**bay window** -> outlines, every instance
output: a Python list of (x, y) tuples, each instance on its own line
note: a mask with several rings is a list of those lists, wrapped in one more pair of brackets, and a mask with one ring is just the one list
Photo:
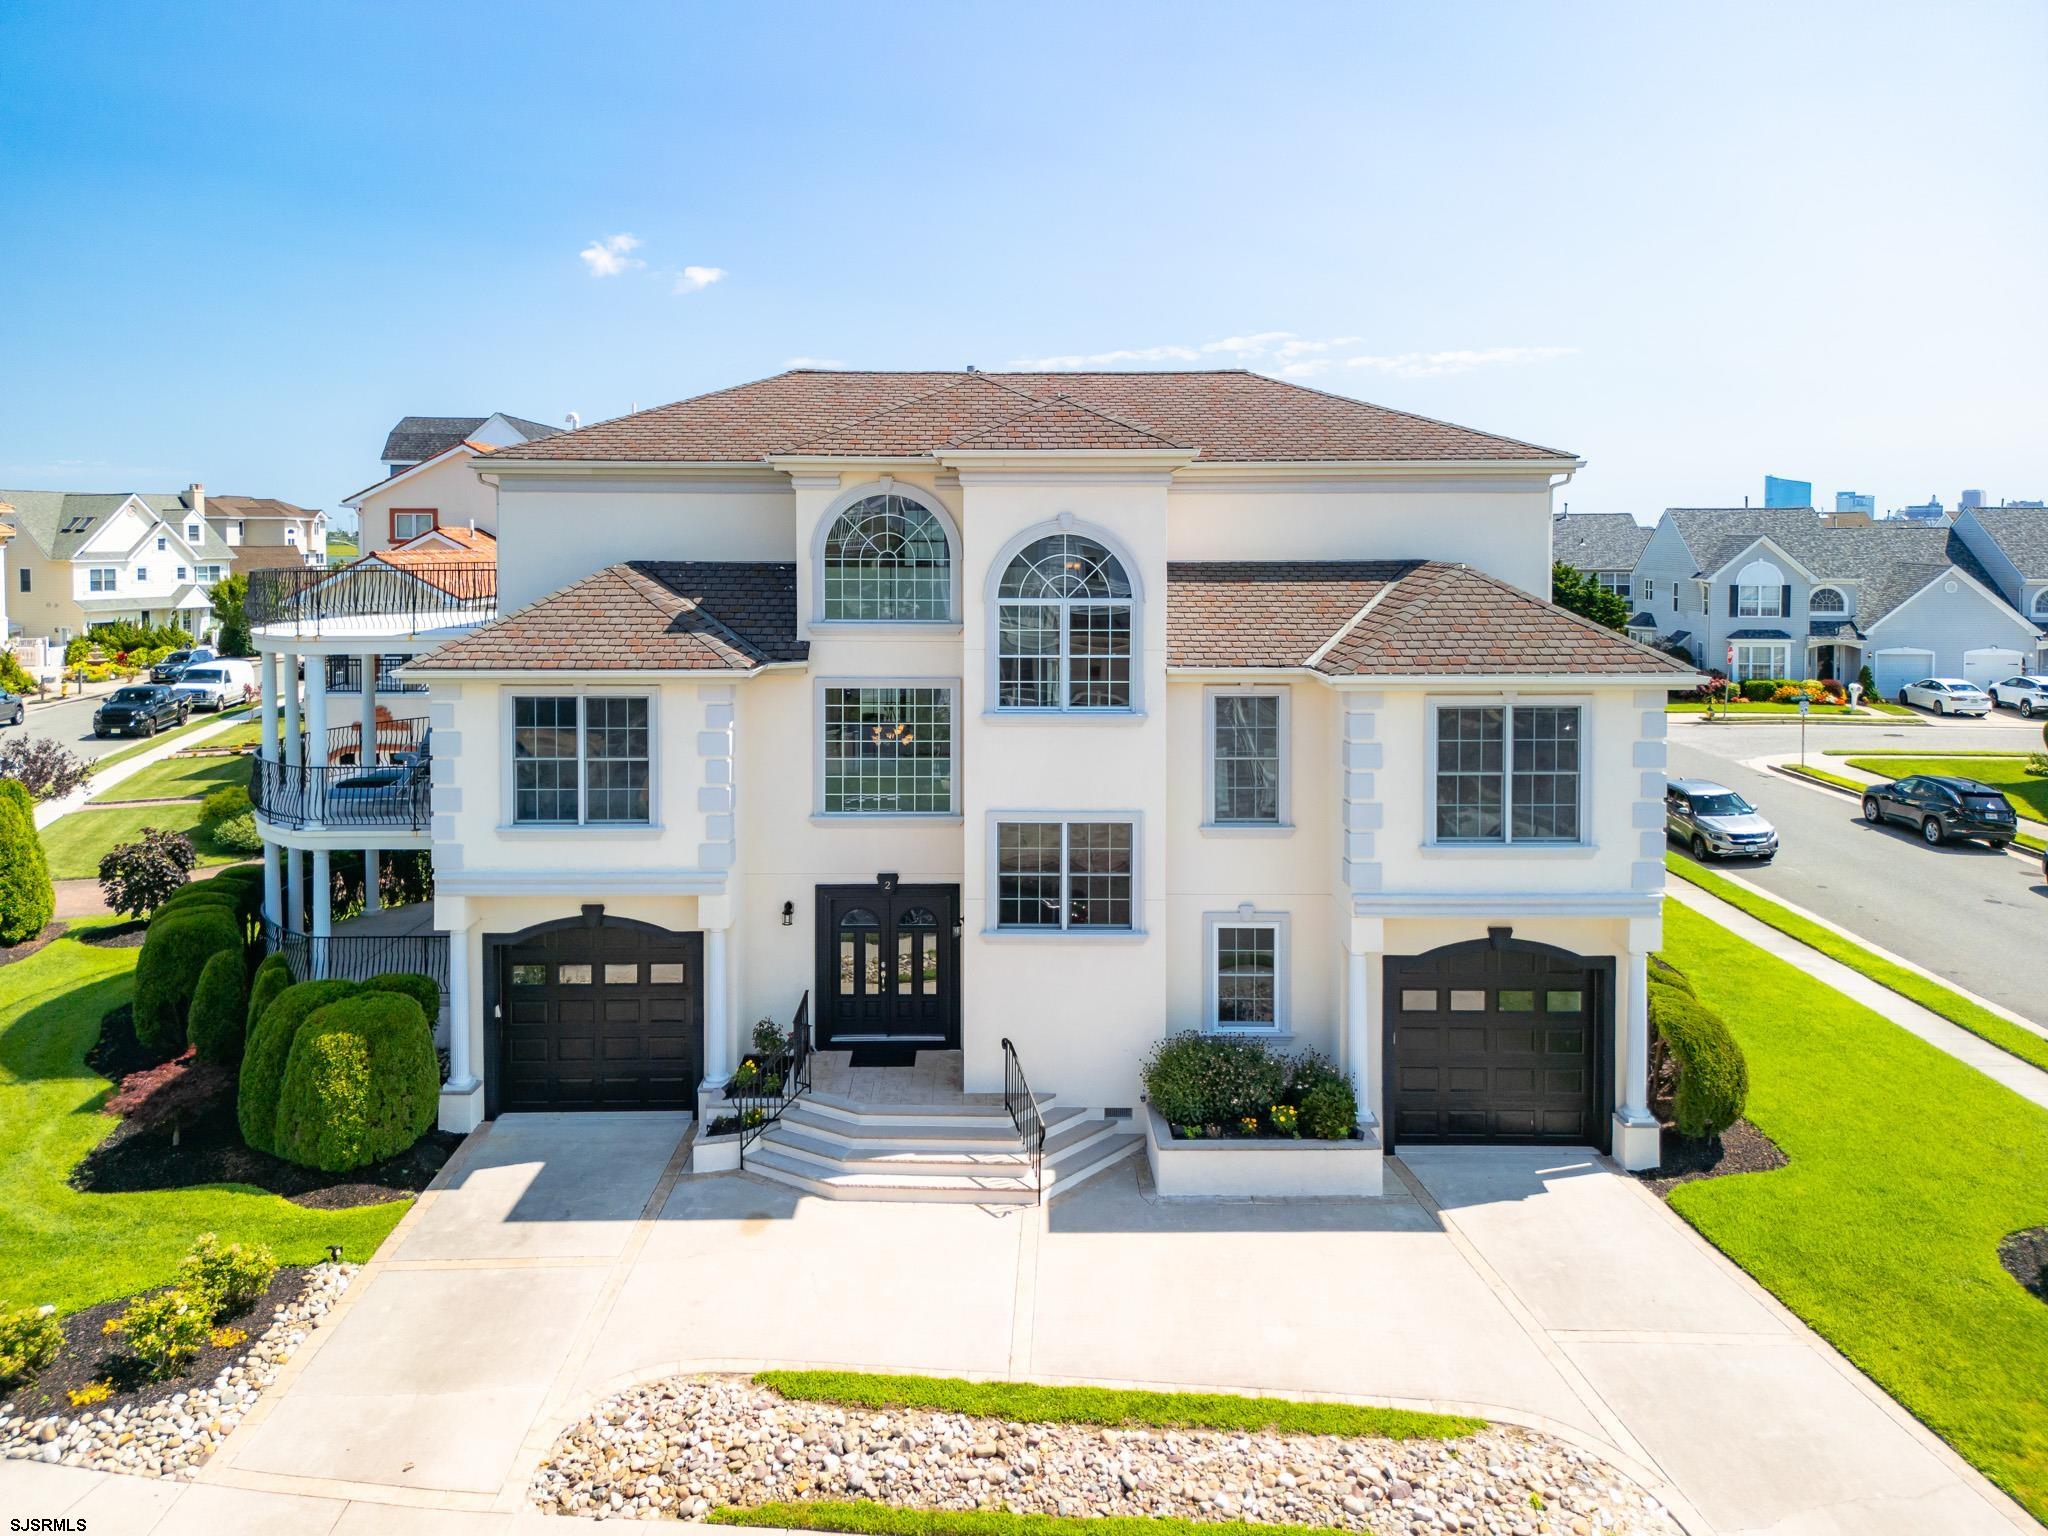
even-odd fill
[(643, 695), (519, 695), (512, 700), (512, 823), (523, 826), (644, 825), (650, 824), (653, 774), (649, 699)]
[(1135, 931), (1135, 823), (1120, 819), (1002, 819), (994, 827), (994, 916), (997, 929), (1020, 931)]
[(1529, 843), (1570, 844), (1581, 840), (1582, 760), (1582, 712), (1578, 705), (1479, 703), (1438, 706), (1434, 713), (1434, 842), (1440, 844)]

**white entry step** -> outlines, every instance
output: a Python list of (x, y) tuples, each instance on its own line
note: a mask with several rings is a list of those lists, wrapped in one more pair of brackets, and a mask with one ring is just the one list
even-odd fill
[[(982, 1106), (860, 1106), (841, 1099), (820, 1105), (810, 1094), (791, 1106), (745, 1153), (745, 1171), (822, 1197), (846, 1200), (947, 1202), (983, 1204), (1033, 1204), (1038, 1198), (1031, 1161), (1006, 1112), (998, 1104), (991, 1117)], [(1045, 1199), (1064, 1193), (1138, 1152), (1144, 1139), (1124, 1119), (1091, 1118), (1078, 1109), (1047, 1107), (1042, 1183)]]

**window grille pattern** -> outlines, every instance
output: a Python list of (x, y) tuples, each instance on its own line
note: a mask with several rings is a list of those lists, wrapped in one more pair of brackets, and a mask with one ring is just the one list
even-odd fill
[(1214, 694), (1213, 791), (1212, 819), (1217, 823), (1274, 824), (1279, 820), (1280, 753), (1279, 698), (1273, 695)]
[(1056, 823), (1003, 823), (998, 830), (998, 924), (1006, 928), (1059, 928), (1063, 926), (1062, 881), (1062, 826)]
[(577, 698), (571, 697), (523, 697), (515, 700), (515, 821), (519, 823), (576, 823), (579, 815), (579, 780)]
[(1249, 1028), (1277, 1028), (1277, 931), (1273, 926), (1220, 926), (1216, 931), (1216, 978), (1217, 1024), (1222, 1027)]
[(1519, 707), (1514, 710), (1514, 770), (1511, 791), (1513, 839), (1535, 841), (1575, 841), (1579, 835), (1580, 766), (1579, 710), (1571, 707)]
[(1577, 842), (1581, 835), (1582, 720), (1577, 706), (1489, 706), (1443, 706), (1437, 711), (1436, 836), (1438, 841)]
[(1812, 593), (1809, 600), (1809, 610), (1814, 613), (1839, 614), (1845, 612), (1846, 604), (1844, 596), (1838, 589), (1831, 587), (1818, 587)]
[(997, 588), (998, 707), (1022, 709), (1128, 709), (1131, 702), (1132, 650), (1132, 588), (1121, 563), (1100, 543), (1077, 534), (1054, 534), (1033, 542), (1012, 559)]
[(1132, 929), (1134, 925), (1133, 886), (1133, 826), (1127, 822), (1028, 822), (997, 824), (997, 923), (1004, 928), (1077, 929)]
[(933, 512), (914, 499), (896, 494), (868, 496), (842, 512), (827, 537), (824, 554), (824, 617), (829, 620), (892, 621), (946, 620), (951, 614), (950, 553), (943, 525)]
[(588, 765), (587, 822), (648, 822), (650, 812), (648, 702), (645, 698), (595, 697), (586, 700), (585, 753)]
[(1500, 838), (1503, 824), (1503, 709), (1496, 707), (1448, 707), (1438, 711), (1436, 836), (1441, 840), (1484, 840)]
[(952, 690), (944, 687), (835, 687), (826, 689), (824, 705), (824, 811), (829, 814), (949, 814), (953, 811), (952, 776), (953, 748)]

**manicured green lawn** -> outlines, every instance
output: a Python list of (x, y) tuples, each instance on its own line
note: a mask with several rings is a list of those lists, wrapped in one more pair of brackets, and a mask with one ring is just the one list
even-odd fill
[(2025, 758), (1991, 758), (1967, 756), (1868, 759), (1850, 758), (1847, 765), (1890, 778), (1897, 778), (1915, 774), (1945, 775), (1975, 779), (1999, 789), (2013, 806), (2017, 814), (2048, 822), (2048, 776), (2028, 772)]
[(1995, 1245), (2014, 1231), (2048, 1224), (2048, 1112), (1687, 908), (1667, 902), (1664, 954), (1727, 1022), (1746, 1053), (1751, 1080), (1747, 1115), (1789, 1155), (1787, 1168), (1683, 1184), (1670, 1196), (1673, 1208), (2038, 1519), (2048, 1519), (2048, 1310), (2000, 1267)]
[(1485, 1420), (1387, 1408), (1219, 1394), (1158, 1392), (837, 1371), (768, 1370), (753, 1379), (788, 1398), (872, 1408), (903, 1408), (943, 1411), (1022, 1422), (1131, 1425), (1393, 1438), (1459, 1438), (1486, 1428)]
[(1899, 965), (1760, 894), (1735, 883), (1670, 850), (1665, 858), (1669, 871), (1805, 945), (1820, 952), (2033, 1065), (2048, 1070), (2048, 1040), (2005, 1019), (1941, 983)]
[[(94, 761), (95, 769), (102, 769), (115, 765), (139, 754), (217, 724), (222, 714), (194, 715), (184, 726), (160, 733), (156, 737), (137, 740), (130, 745), (105, 754)], [(260, 737), (260, 730), (253, 723), (246, 728), (251, 732), (247, 740), (252, 744)], [(225, 742), (236, 731), (230, 731), (206, 743)], [(240, 715), (242, 708), (222, 712), (230, 719)]]
[(179, 1260), (200, 1232), (267, 1245), (286, 1263), (314, 1263), (335, 1243), (353, 1260), (363, 1261), (403, 1215), (407, 1201), (333, 1212), (304, 1209), (274, 1196), (234, 1185), (121, 1195), (83, 1195), (65, 1182), (71, 1169), (117, 1122), (96, 1112), (110, 1085), (83, 1064), (104, 1012), (129, 999), (137, 949), (92, 947), (68, 935), (0, 972), (0, 1300), (24, 1304), (52, 1304), (65, 1312), (156, 1286), (173, 1278)]
[(58, 819), (39, 832), (53, 879), (96, 878), (101, 857), (114, 846), (138, 839), (144, 827), (153, 826), (182, 832), (192, 838), (202, 864), (223, 864), (246, 858), (247, 854), (219, 848), (199, 825), (200, 802), (185, 802), (103, 810), (81, 809)]
[(171, 797), (200, 798), (225, 784), (247, 784), (250, 774), (249, 759), (239, 756), (174, 756), (144, 768), (91, 796), (93, 803)]
[(1222, 1520), (1194, 1521), (1169, 1517), (1063, 1517), (992, 1510), (960, 1511), (902, 1508), (871, 1501), (818, 1501), (777, 1501), (757, 1506), (713, 1508), (705, 1518), (710, 1523), (740, 1527), (766, 1527), (893, 1536), (1305, 1536), (1305, 1532), (1325, 1536), (1328, 1528)]

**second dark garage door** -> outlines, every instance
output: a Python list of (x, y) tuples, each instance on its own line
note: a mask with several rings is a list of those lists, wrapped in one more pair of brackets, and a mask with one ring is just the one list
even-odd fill
[(693, 1109), (702, 1067), (702, 937), (695, 933), (669, 933), (636, 925), (568, 926), (509, 942), (501, 950), (498, 1080), (494, 1111)]
[(1414, 957), (1390, 958), (1386, 964), (1387, 1106), (1391, 1141), (1608, 1145), (1603, 1046), (1606, 968), (1543, 946), (1477, 941)]

